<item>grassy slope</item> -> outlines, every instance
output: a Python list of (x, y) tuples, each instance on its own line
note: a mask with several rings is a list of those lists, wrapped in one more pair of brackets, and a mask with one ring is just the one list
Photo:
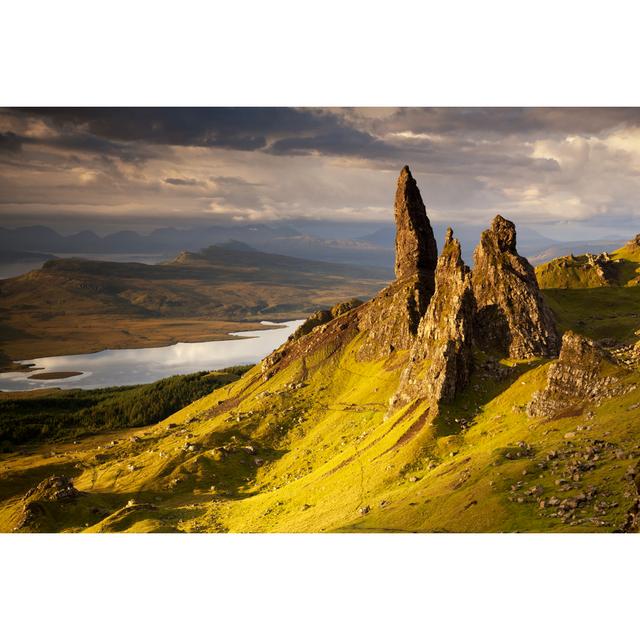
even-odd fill
[(614, 262), (610, 263), (611, 281), (608, 282), (599, 275), (594, 267), (590, 266), (586, 255), (572, 256), (566, 256), (552, 260), (536, 267), (536, 274), (540, 287), (544, 289), (561, 289), (598, 288), (606, 286), (633, 286), (640, 283), (640, 247), (630, 243), (611, 253), (611, 258)]
[[(560, 531), (615, 530), (633, 501), (632, 484), (623, 478), (627, 468), (638, 456), (636, 428), (640, 414), (640, 389), (597, 406), (591, 419), (588, 413), (552, 422), (528, 419), (522, 409), (534, 391), (544, 386), (547, 362), (505, 363), (510, 378), (500, 383), (483, 378), (480, 369), (468, 391), (432, 425), (422, 417), (423, 407), (410, 407), (385, 420), (388, 397), (394, 392), (406, 353), (397, 352), (387, 361), (360, 363), (353, 356), (361, 336), (337, 354), (315, 353), (313, 359), (293, 364), (265, 382), (257, 366), (239, 380), (190, 405), (154, 427), (135, 431), (140, 440), (109, 436), (92, 437), (75, 446), (39, 448), (2, 458), (0, 481), (0, 530), (11, 530), (19, 520), (23, 491), (55, 472), (73, 476), (76, 487), (88, 493), (72, 505), (53, 505), (40, 525), (42, 529), (81, 531)], [(527, 490), (539, 484), (544, 498), (566, 498), (595, 485), (607, 506), (602, 516), (592, 502), (580, 516), (581, 524), (564, 523), (552, 507), (541, 508)], [(555, 481), (567, 476), (568, 454), (585, 450), (595, 439), (607, 442), (593, 470), (583, 473), (569, 492), (561, 492)], [(556, 468), (540, 469), (552, 451), (560, 451)], [(507, 452), (528, 451), (520, 460), (504, 457)], [(628, 378), (640, 384), (640, 372), (634, 371)], [(248, 445), (256, 448), (255, 456), (241, 448)], [(531, 444), (531, 451), (518, 446), (520, 441)], [(467, 420), (468, 428), (462, 431), (460, 418)], [(296, 385), (306, 375), (303, 386)]]

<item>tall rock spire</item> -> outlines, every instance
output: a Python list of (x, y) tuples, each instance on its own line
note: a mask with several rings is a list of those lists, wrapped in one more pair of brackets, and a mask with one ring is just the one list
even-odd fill
[(398, 179), (395, 201), (396, 245), (395, 280), (368, 304), (364, 305), (360, 313), (360, 329), (367, 332), (357, 356), (362, 359), (372, 359), (389, 355), (392, 351), (410, 349), (415, 339), (419, 324), (425, 313), (434, 290), (434, 274), (437, 262), (437, 246), (420, 192), (408, 166), (404, 166)]
[(435, 270), (437, 262), (437, 246), (427, 213), (420, 192), (408, 166), (404, 166), (398, 179), (395, 202), (396, 242), (395, 273), (397, 278), (402, 278), (422, 271), (431, 272)]
[(533, 267), (528, 261), (517, 253), (515, 225), (498, 214), (494, 219), (490, 228), (482, 233), (480, 242), (474, 253), (473, 286), (477, 306), (476, 339), (481, 348), (502, 353), (513, 358), (527, 358), (537, 356), (552, 356), (558, 353), (559, 341), (554, 319), (540, 292)]
[(398, 390), (390, 403), (390, 410), (394, 410), (418, 398), (426, 403), (433, 416), (440, 403), (451, 402), (468, 383), (473, 367), (473, 325), (475, 306), (472, 288), (471, 272), (462, 260), (460, 242), (453, 238), (452, 230), (448, 229), (443, 249), (438, 261), (435, 276), (435, 291), (426, 313), (420, 323), (408, 365), (402, 374)]

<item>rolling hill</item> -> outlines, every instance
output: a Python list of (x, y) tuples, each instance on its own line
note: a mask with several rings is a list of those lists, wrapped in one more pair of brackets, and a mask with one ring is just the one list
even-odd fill
[(616, 286), (635, 286), (640, 284), (640, 234), (621, 247), (609, 253), (573, 255), (563, 256), (541, 265), (536, 268), (536, 273), (541, 289), (561, 289), (594, 288)]

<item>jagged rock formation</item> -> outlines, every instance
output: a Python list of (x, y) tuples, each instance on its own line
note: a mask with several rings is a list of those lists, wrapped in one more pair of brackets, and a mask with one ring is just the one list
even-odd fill
[(470, 270), (462, 260), (459, 240), (453, 238), (452, 230), (448, 229), (442, 253), (438, 261), (435, 279), (435, 291), (426, 314), (421, 321), (408, 366), (403, 372), (398, 390), (390, 402), (390, 409), (394, 410), (418, 398), (435, 409), (439, 403), (451, 401), (468, 383), (473, 366), (473, 320), (475, 308)]
[(424, 272), (432, 281), (438, 258), (436, 241), (432, 230), (420, 192), (408, 166), (404, 166), (398, 180), (395, 201), (396, 246), (395, 274), (398, 279), (413, 275), (417, 272)]
[(434, 273), (437, 262), (437, 246), (420, 192), (409, 169), (406, 165), (402, 170), (398, 179), (395, 203), (395, 218), (397, 227), (396, 246), (396, 280), (371, 300), (334, 318), (325, 312), (312, 316), (300, 327), (301, 339), (289, 341), (262, 361), (263, 375), (268, 378), (279, 368), (295, 358), (303, 358), (321, 347), (331, 352), (359, 333), (365, 334), (357, 355), (358, 360), (371, 360), (386, 357), (398, 350), (409, 350), (414, 343), (420, 322), (426, 311), (434, 290)]
[(531, 417), (543, 416), (550, 418), (572, 413), (585, 402), (594, 402), (630, 391), (630, 387), (621, 383), (617, 373), (618, 369), (605, 351), (592, 340), (568, 330), (562, 337), (562, 346), (558, 361), (550, 365), (545, 390), (535, 393), (527, 408), (527, 414)]
[(494, 218), (491, 228), (482, 233), (480, 242), (474, 253), (473, 286), (477, 306), (476, 325), (476, 340), (481, 348), (506, 354), (513, 358), (528, 358), (538, 356), (555, 356), (558, 350), (558, 336), (552, 315), (541, 295), (533, 268), (528, 261), (517, 253), (515, 224), (498, 215)]
[(367, 305), (362, 307), (358, 320), (359, 331), (366, 331), (365, 341), (359, 352), (359, 358), (367, 360), (386, 356), (394, 351), (411, 348), (421, 319), (426, 311), (434, 289), (434, 275), (438, 257), (436, 240), (419, 190), (408, 166), (404, 166), (398, 179), (395, 200), (396, 244), (396, 256), (395, 265), (396, 281), (384, 290)]
[(503, 352), (518, 358), (556, 355), (558, 339), (553, 319), (541, 296), (531, 264), (517, 254), (515, 226), (498, 215), (494, 220), (491, 229), (484, 232), (475, 254), (476, 268), (472, 273), (462, 260), (460, 245), (449, 228), (441, 256), (436, 261), (436, 243), (419, 190), (408, 168), (404, 167), (399, 177), (395, 203), (396, 237), (396, 280), (371, 300), (358, 306), (351, 305), (335, 310), (317, 312), (306, 321), (286, 344), (262, 361), (262, 371), (266, 380), (293, 361), (301, 362), (301, 377), (307, 376), (307, 358), (320, 352), (329, 358), (356, 337), (361, 336), (353, 356), (360, 361), (384, 359), (396, 351), (410, 351), (409, 360), (402, 374), (398, 389), (389, 403), (391, 411), (419, 398), (431, 408), (450, 401), (468, 384), (473, 367), (473, 346), (476, 339), (481, 348)]

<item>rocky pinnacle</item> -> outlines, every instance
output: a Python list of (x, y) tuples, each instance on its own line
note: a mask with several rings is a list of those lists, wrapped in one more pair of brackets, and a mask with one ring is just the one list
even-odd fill
[(437, 264), (435, 279), (435, 291), (427, 311), (420, 324), (407, 368), (403, 372), (398, 390), (389, 406), (393, 410), (417, 398), (422, 399), (432, 410), (437, 410), (437, 404), (450, 402), (468, 383), (473, 366), (473, 321), (475, 308), (470, 269), (463, 263), (459, 241), (453, 238), (452, 231), (448, 229), (443, 249)]
[(480, 347), (516, 358), (527, 358), (539, 356), (554, 356), (558, 353), (559, 341), (554, 319), (540, 292), (534, 270), (528, 261), (517, 253), (515, 224), (498, 215), (494, 219), (490, 228), (482, 233), (480, 242), (474, 253), (473, 286), (477, 306), (476, 327), (476, 339)]
[(435, 270), (437, 262), (437, 248), (435, 239), (420, 192), (408, 166), (404, 166), (398, 179), (395, 200), (396, 243), (395, 274), (398, 279), (409, 276), (421, 271), (431, 272)]

